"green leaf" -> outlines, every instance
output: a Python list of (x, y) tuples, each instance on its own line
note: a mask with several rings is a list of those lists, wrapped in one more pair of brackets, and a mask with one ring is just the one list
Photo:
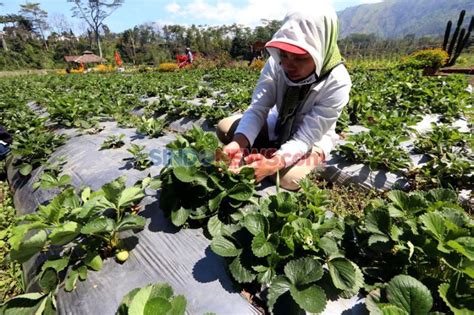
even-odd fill
[(433, 189), (429, 191), (426, 195), (426, 199), (431, 202), (436, 203), (434, 202), (439, 202), (441, 201), (450, 203), (455, 204), (458, 202), (458, 197), (455, 191), (451, 189), (446, 189), (440, 188), (438, 189)]
[(232, 262), (229, 266), (229, 269), (232, 275), (237, 282), (242, 283), (249, 283), (253, 281), (255, 279), (256, 275), (242, 265), (240, 260), (240, 256), (237, 256)]
[(447, 245), (454, 249), (459, 253), (463, 255), (469, 259), (469, 260), (474, 261), (474, 237), (459, 237), (459, 238), (447, 242)]
[(128, 310), (128, 314), (131, 315), (143, 315), (145, 306), (150, 296), (152, 289), (152, 285), (149, 285), (139, 290), (134, 296), (131, 302)]
[(319, 247), (329, 256), (339, 252), (339, 249), (337, 244), (336, 241), (331, 238), (324, 236), (319, 241)]
[(387, 196), (393, 203), (397, 208), (409, 214), (415, 214), (421, 210), (426, 206), (426, 202), (422, 196), (418, 194), (413, 194), (409, 195), (409, 194), (402, 191), (396, 190), (388, 192)]
[(268, 220), (262, 215), (258, 213), (250, 213), (244, 217), (243, 223), (245, 228), (253, 235), (255, 236), (261, 233), (262, 233), (266, 236), (268, 233)]
[(210, 218), (207, 225), (207, 228), (210, 234), (214, 237), (221, 235), (222, 236), (230, 236), (235, 232), (241, 229), (240, 225), (234, 224), (229, 224), (227, 225), (220, 221), (218, 217), (218, 215), (215, 215)]
[(301, 308), (308, 312), (313, 313), (320, 313), (325, 309), (326, 305), (326, 296), (323, 290), (319, 286), (315, 285), (301, 287), (297, 287), (293, 285), (290, 288), (291, 295)]
[(79, 277), (79, 279), (83, 281), (87, 279), (88, 270), (87, 267), (88, 266), (82, 265), (78, 267), (77, 270)]
[(319, 280), (323, 275), (323, 270), (321, 264), (316, 260), (310, 257), (306, 257), (294, 260), (287, 263), (284, 268), (284, 272), (292, 284), (297, 286), (307, 284)]
[(246, 201), (252, 197), (253, 193), (253, 186), (246, 184), (242, 183), (238, 183), (227, 192), (228, 197), (240, 201)]
[(384, 209), (377, 209), (371, 211), (365, 215), (365, 224), (368, 231), (374, 233), (380, 234), (384, 234), (388, 235), (390, 231), (391, 221), (390, 216), (388, 210)]
[(211, 244), (211, 249), (217, 254), (224, 257), (233, 257), (237, 256), (241, 253), (242, 249), (238, 249), (234, 244), (234, 243), (222, 236), (218, 236), (214, 238), (213, 237)]
[(70, 292), (74, 290), (76, 285), (76, 283), (79, 277), (79, 272), (78, 274), (77, 270), (71, 269), (73, 270), (69, 271), (65, 281), (65, 291)]
[(117, 209), (124, 209), (133, 205), (139, 201), (145, 196), (142, 188), (141, 187), (133, 186), (134, 187), (129, 187), (125, 189), (121, 192), (120, 197), (117, 204)]
[(125, 189), (125, 180), (126, 180), (125, 176), (123, 176), (118, 178), (113, 181), (106, 184), (102, 186), (101, 190), (103, 191), (105, 199), (109, 202), (116, 206), (119, 204), (119, 198), (121, 198), (122, 191)]
[(164, 284), (160, 283), (152, 285), (152, 288), (150, 294), (150, 298), (159, 297), (164, 298), (168, 300), (169, 299), (173, 296), (173, 290), (171, 286), (169, 284), (165, 283)]
[(171, 304), (167, 299), (159, 297), (154, 297), (156, 298), (149, 299), (144, 306), (143, 315), (148, 315), (165, 314), (172, 309), (172, 305)]
[(69, 262), (69, 257), (63, 257), (63, 258), (52, 260), (48, 260), (42, 265), (41, 270), (43, 271), (49, 268), (51, 268), (57, 271), (57, 272), (61, 272), (63, 270), (68, 266)]
[(458, 307), (454, 305), (453, 301), (450, 300), (449, 294), (450, 288), (450, 284), (448, 283), (442, 283), (438, 288), (438, 292), (443, 301), (444, 301), (451, 311), (456, 315), (472, 315), (472, 309), (470, 309), (466, 304), (466, 307), (458, 308)]
[(181, 207), (180, 208), (171, 212), (171, 218), (172, 222), (175, 226), (179, 227), (185, 224), (192, 210)]
[(33, 234), (29, 239), (22, 241), (17, 249), (12, 249), (10, 253), (12, 259), (16, 260), (20, 263), (26, 262), (30, 258), (34, 255), (42, 250), (46, 243), (47, 239), (47, 234), (45, 230), (40, 230)]
[(276, 251), (272, 243), (268, 241), (266, 236), (265, 236), (264, 232), (260, 232), (262, 233), (256, 235), (253, 239), (251, 245), (253, 254), (257, 257), (264, 257), (269, 255)]
[(196, 171), (197, 171), (194, 167), (182, 166), (178, 166), (173, 168), (173, 173), (179, 181), (183, 182), (184, 183), (192, 183), (195, 179)]
[(4, 304), (0, 305), (0, 312), (5, 315), (28, 315), (35, 314), (35, 312), (40, 306), (43, 301), (46, 297), (46, 295), (39, 293), (29, 293), (27, 294), (20, 295), (11, 299)]
[(22, 164), (19, 169), (20, 174), (24, 176), (27, 176), (32, 172), (33, 168), (31, 164)]
[(184, 296), (182, 295), (178, 295), (180, 296), (176, 296), (171, 302), (172, 308), (170, 312), (170, 315), (183, 315), (185, 314), (187, 302)]
[(108, 218), (102, 218), (104, 217), (100, 218), (97, 218), (87, 223), (86, 225), (82, 227), (81, 232), (83, 234), (91, 235), (95, 234), (99, 234), (113, 231), (115, 223), (112, 219)]
[(393, 304), (401, 308), (410, 314), (418, 315), (419, 314), (426, 314), (431, 310), (433, 303), (433, 299), (429, 290), (424, 284), (412, 277), (407, 275), (398, 275), (391, 279), (386, 289), (388, 301)]
[(217, 195), (213, 198), (209, 200), (209, 209), (213, 212), (218, 210), (221, 202), (223, 198), (227, 195), (227, 191), (223, 191)]
[(40, 281), (39, 279), (39, 284), (42, 289), (45, 293), (49, 293), (55, 289), (59, 281), (57, 273), (53, 268), (46, 268), (41, 274)]
[(84, 261), (85, 265), (89, 267), (93, 270), (98, 271), (102, 268), (103, 264), (103, 261), (100, 255), (95, 252), (89, 252), (86, 257)]
[(81, 199), (83, 203), (87, 202), (89, 199), (91, 195), (91, 189), (90, 187), (86, 187), (86, 189), (85, 187), (81, 193)]
[(80, 233), (81, 227), (78, 223), (73, 221), (69, 221), (64, 223), (64, 224), (53, 229), (49, 235), (49, 239), (50, 239), (52, 244), (57, 245), (64, 245), (70, 242), (76, 238)]
[(270, 267), (262, 266), (263, 265), (259, 265), (257, 266), (253, 266), (252, 269), (257, 272), (258, 272), (257, 277), (257, 281), (262, 284), (269, 284), (272, 280), (275, 275), (275, 271)]
[(45, 228), (47, 227), (47, 225), (41, 222), (31, 222), (33, 223), (25, 224), (21, 224), (13, 227), (12, 231), (12, 235), (10, 239), (8, 241), (12, 248), (12, 249), (17, 250), (21, 244), (25, 236), (28, 232), (28, 231), (36, 229)]
[(358, 267), (354, 263), (347, 259), (343, 257), (338, 257), (328, 261), (328, 266), (331, 278), (336, 288), (353, 292), (357, 292), (363, 285), (364, 281), (362, 273)]
[(396, 306), (391, 304), (389, 305), (388, 305), (381, 307), (382, 315), (410, 315), (410, 314)]
[(67, 175), (62, 175), (59, 179), (58, 184), (60, 185), (58, 186), (63, 186), (67, 185), (71, 183), (71, 176)]
[(215, 237), (222, 234), (223, 226), (224, 228), (224, 223), (219, 220), (218, 215), (213, 215), (209, 220), (207, 224), (207, 228), (209, 232), (212, 237)]
[(431, 234), (439, 241), (444, 241), (446, 228), (445, 225), (445, 220), (440, 214), (429, 212), (431, 213), (426, 213), (419, 218), (420, 221), (423, 225), (426, 231), (427, 231)]
[(123, 231), (133, 229), (143, 229), (146, 223), (146, 219), (144, 217), (137, 215), (131, 214), (127, 214), (119, 223), (116, 228), (117, 231)]
[(284, 276), (278, 276), (274, 278), (269, 287), (268, 298), (268, 309), (272, 312), (274, 306), (278, 298), (285, 293), (290, 290), (291, 284)]
[(386, 244), (390, 242), (390, 238), (385, 235), (379, 234), (374, 234), (370, 236), (368, 240), (368, 245), (371, 246), (375, 245), (378, 243)]

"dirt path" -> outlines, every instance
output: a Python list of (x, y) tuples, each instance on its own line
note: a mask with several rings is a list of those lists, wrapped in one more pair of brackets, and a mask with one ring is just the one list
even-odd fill
[(55, 69), (29, 69), (27, 70), (22, 70), (4, 71), (0, 71), (0, 77), (5, 77), (21, 75), (36, 74), (45, 74), (52, 73), (59, 70)]

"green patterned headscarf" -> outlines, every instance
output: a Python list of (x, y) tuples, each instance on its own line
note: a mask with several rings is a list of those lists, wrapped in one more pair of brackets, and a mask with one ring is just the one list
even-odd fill
[[(338, 64), (342, 62), (342, 58), (337, 45), (338, 31), (339, 31), (337, 15), (333, 8), (326, 4), (315, 4), (312, 8), (302, 7), (299, 10), (288, 13), (285, 18), (282, 26), (274, 35), (271, 41), (267, 42), (267, 46), (274, 42), (285, 42), (303, 48), (312, 56), (316, 66), (316, 76), (322, 77)], [(267, 47), (272, 57), (279, 63), (279, 51), (277, 48)]]

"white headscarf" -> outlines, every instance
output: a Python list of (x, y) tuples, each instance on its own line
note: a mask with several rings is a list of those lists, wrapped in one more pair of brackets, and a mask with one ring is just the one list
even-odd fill
[[(268, 45), (274, 41), (285, 42), (302, 48), (308, 52), (312, 57), (316, 66), (316, 76), (321, 77), (342, 61), (337, 44), (338, 30), (338, 22), (336, 13), (332, 7), (324, 2), (320, 5), (318, 4), (316, 9), (312, 8), (310, 9), (303, 7), (297, 10), (290, 11), (286, 16), (281, 27), (267, 44)], [(267, 49), (276, 62), (280, 63), (279, 49), (270, 47), (267, 47)]]

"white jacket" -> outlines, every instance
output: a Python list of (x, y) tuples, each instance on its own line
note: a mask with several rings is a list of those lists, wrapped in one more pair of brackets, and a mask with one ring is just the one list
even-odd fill
[[(340, 115), (344, 106), (348, 103), (351, 86), (351, 79), (344, 65), (340, 64), (334, 68), (326, 78), (313, 85), (305, 102), (296, 115), (295, 120), (296, 131), (290, 139), (275, 153), (283, 156), (287, 167), (294, 164), (314, 146), (320, 147), (327, 157), (334, 146), (337, 136), (335, 130), (336, 122)], [(287, 81), (285, 73), (271, 56), (263, 69), (253, 94), (251, 104), (244, 114), (235, 133), (241, 133), (246, 136), (252, 146), (265, 121), (268, 123), (270, 141), (277, 138), (274, 131), (278, 115), (278, 110), (281, 106), (284, 94), (287, 88)]]

